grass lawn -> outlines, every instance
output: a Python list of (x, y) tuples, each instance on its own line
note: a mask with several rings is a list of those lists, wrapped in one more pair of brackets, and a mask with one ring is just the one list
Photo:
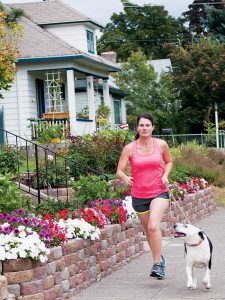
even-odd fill
[(26, 160), (24, 160), (22, 161), (22, 165), (20, 166), (19, 171), (20, 173), (24, 173), (25, 172), (29, 169), (29, 171), (34, 171), (36, 168), (36, 164), (35, 159), (29, 159), (28, 164)]
[(214, 197), (215, 203), (218, 205), (225, 206), (225, 188), (221, 188), (213, 186), (212, 185), (212, 189)]

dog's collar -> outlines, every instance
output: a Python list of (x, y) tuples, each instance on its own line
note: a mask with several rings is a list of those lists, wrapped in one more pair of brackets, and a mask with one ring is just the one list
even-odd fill
[(202, 238), (198, 243), (194, 244), (191, 244), (185, 243), (185, 245), (195, 247), (200, 245), (204, 240)]

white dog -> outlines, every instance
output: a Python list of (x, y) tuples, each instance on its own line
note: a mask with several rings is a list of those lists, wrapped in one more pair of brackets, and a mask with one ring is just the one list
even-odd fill
[(205, 233), (198, 228), (190, 224), (182, 224), (178, 223), (173, 226), (174, 230), (174, 236), (179, 238), (181, 236), (184, 240), (185, 251), (186, 257), (186, 269), (188, 280), (187, 287), (191, 289), (196, 289), (197, 285), (196, 277), (195, 277), (193, 268), (205, 268), (206, 272), (203, 281), (205, 288), (210, 289), (211, 287), (210, 278), (210, 274), (212, 254), (212, 248), (213, 250), (212, 244), (208, 237), (205, 234)]

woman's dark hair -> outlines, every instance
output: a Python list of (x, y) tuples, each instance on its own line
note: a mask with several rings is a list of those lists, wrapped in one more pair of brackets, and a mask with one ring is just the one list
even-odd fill
[[(153, 116), (149, 113), (145, 112), (143, 113), (137, 117), (136, 123), (136, 127), (138, 127), (139, 122), (141, 118), (148, 119), (152, 124), (153, 126), (154, 124)], [(135, 136), (135, 140), (137, 140), (139, 138), (139, 134), (138, 132)]]

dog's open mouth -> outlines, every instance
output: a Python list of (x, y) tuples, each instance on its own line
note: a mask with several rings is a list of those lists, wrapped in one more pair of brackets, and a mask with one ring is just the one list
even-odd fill
[(186, 237), (186, 234), (184, 233), (178, 232), (174, 232), (174, 237), (177, 238), (182, 237)]

